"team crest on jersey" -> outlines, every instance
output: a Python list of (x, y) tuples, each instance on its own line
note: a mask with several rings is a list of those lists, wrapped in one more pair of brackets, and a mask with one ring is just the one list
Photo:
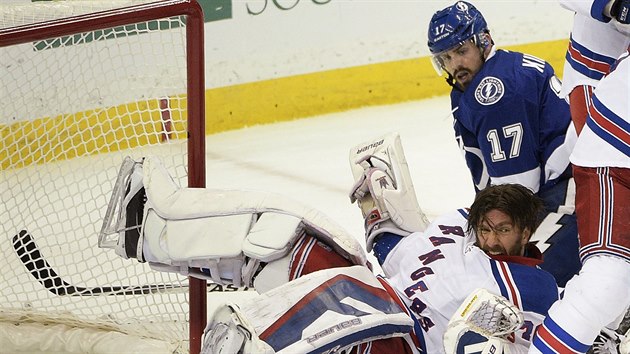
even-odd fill
[(504, 86), (501, 80), (497, 78), (493, 77), (485, 77), (479, 84), (475, 90), (475, 99), (482, 105), (491, 105), (499, 101), (502, 97), (504, 93)]

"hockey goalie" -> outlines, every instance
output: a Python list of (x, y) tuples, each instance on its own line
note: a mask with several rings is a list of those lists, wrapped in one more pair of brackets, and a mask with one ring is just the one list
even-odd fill
[(525, 353), (534, 332), (559, 294), (552, 275), (536, 267), (540, 262), (540, 252), (528, 241), (536, 229), (541, 202), (526, 188), (515, 185), (493, 186), (478, 194), (470, 209), (458, 209), (429, 222), (418, 205), (399, 136), (390, 134), (353, 147), (350, 152), (350, 163), (355, 182), (349, 192), (351, 202), (358, 204), (365, 222), (366, 248), (374, 254), (384, 272), (382, 276), (372, 274), (362, 245), (326, 215), (300, 203), (272, 193), (201, 188), (182, 188), (175, 183), (157, 157), (148, 156), (141, 161), (125, 160), (122, 165), (99, 237), (99, 246), (113, 249), (119, 256), (149, 263), (154, 270), (180, 273), (222, 284), (253, 287), (260, 295), (249, 305), (224, 304), (212, 315), (204, 332), (202, 352), (212, 353)]

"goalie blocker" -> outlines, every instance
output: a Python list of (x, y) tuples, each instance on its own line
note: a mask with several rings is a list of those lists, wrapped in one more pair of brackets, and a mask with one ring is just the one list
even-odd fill
[(404, 237), (414, 232), (424, 231), (429, 223), (427, 218), (418, 204), (399, 135), (392, 133), (358, 145), (351, 149), (349, 158), (353, 176), (356, 181), (350, 192), (350, 199), (352, 203), (356, 201), (362, 212), (365, 222), (366, 249), (370, 252), (377, 236), (386, 232), (393, 233)]

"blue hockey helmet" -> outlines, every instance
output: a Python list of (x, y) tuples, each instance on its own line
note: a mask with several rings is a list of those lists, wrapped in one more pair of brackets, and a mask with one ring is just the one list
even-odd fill
[[(428, 46), (430, 51), (434, 58), (438, 59), (437, 56), (442, 53), (455, 47), (472, 38), (479, 47), (486, 47), (489, 43), (479, 36), (484, 32), (488, 32), (487, 24), (482, 14), (471, 4), (465, 1), (459, 1), (454, 4), (441, 10), (436, 12), (431, 18), (428, 30)], [(441, 74), (441, 63), (434, 60), (434, 65), (440, 65), (435, 69)]]

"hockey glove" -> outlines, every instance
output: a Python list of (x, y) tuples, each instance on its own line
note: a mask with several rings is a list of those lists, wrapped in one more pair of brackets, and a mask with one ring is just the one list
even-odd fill
[(611, 7), (610, 12), (611, 17), (620, 23), (626, 25), (630, 24), (630, 0), (614, 0)]
[(506, 354), (510, 352), (509, 348), (511, 344), (505, 337), (520, 328), (524, 321), (521, 311), (504, 298), (493, 294), (484, 289), (478, 289), (470, 295), (460, 306), (450, 320), (443, 339), (444, 347), (447, 354), (480, 353)]
[(619, 32), (628, 36), (630, 35), (630, 0), (611, 0), (608, 4), (604, 10), (604, 15), (609, 17), (613, 20), (611, 22), (615, 27), (615, 29)]
[(352, 203), (357, 202), (365, 219), (366, 241), (366, 250), (371, 251), (375, 238), (386, 231), (402, 236), (406, 236), (413, 232), (422, 231), (426, 228), (428, 221), (418, 204), (400, 141), (400, 137), (396, 134), (391, 134), (384, 137), (353, 147), (350, 152), (350, 162), (355, 182), (349, 194)]

